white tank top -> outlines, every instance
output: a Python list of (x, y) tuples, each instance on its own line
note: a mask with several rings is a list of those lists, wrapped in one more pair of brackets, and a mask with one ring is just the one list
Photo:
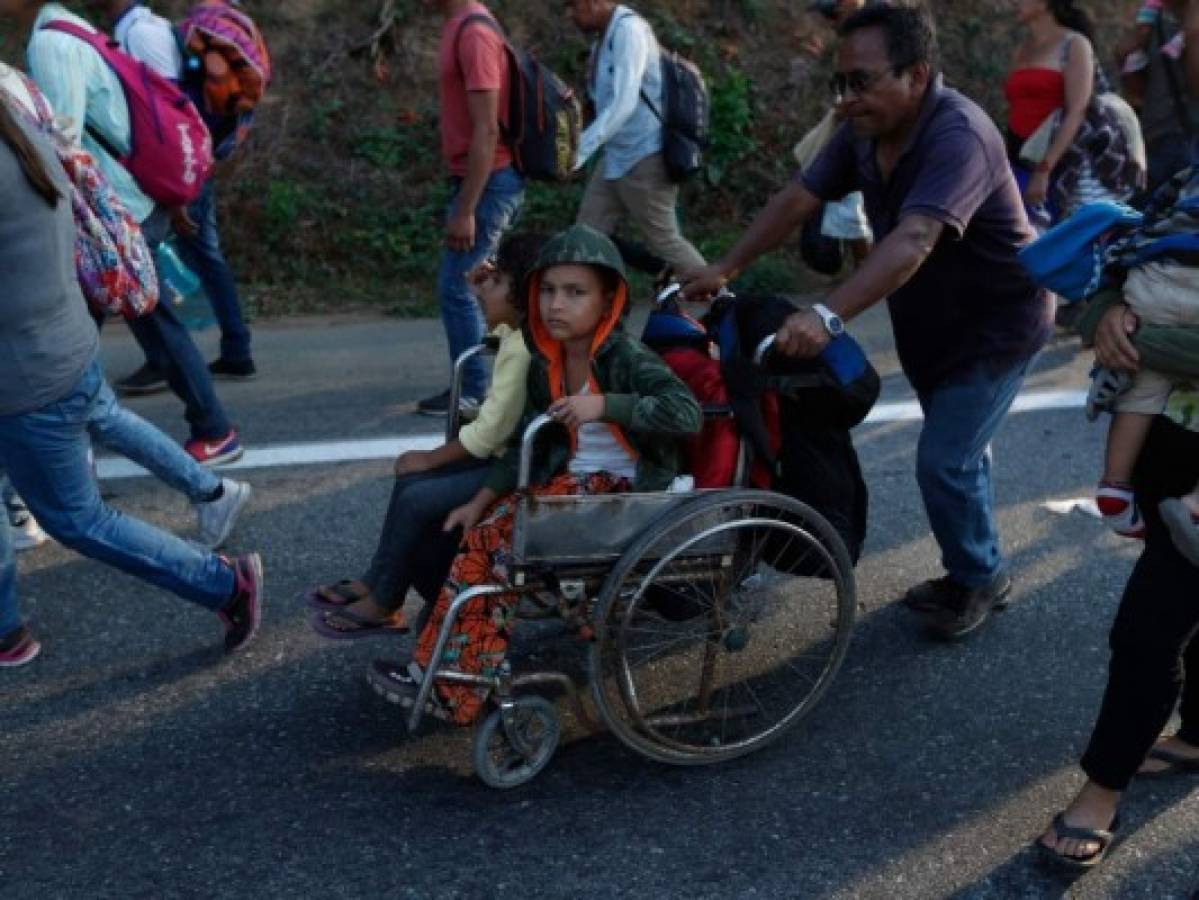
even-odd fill
[[(571, 474), (581, 476), (603, 471), (618, 477), (632, 480), (635, 476), (635, 461), (620, 442), (615, 437), (607, 424), (600, 422), (588, 422), (578, 429), (576, 451), (569, 463), (568, 469)], [(589, 385), (585, 385), (578, 395), (590, 394)]]

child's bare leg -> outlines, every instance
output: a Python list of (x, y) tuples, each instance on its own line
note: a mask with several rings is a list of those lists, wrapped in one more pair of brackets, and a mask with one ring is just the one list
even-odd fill
[(1123, 412), (1114, 414), (1109, 429), (1103, 479), (1100, 483), (1096, 502), (1106, 524), (1119, 534), (1131, 537), (1143, 537), (1144, 523), (1136, 502), (1131, 480), (1137, 459), (1144, 445), (1154, 417), (1146, 414)]
[(1137, 461), (1146, 441), (1154, 416), (1138, 413), (1118, 412), (1113, 415), (1108, 434), (1103, 481), (1116, 484), (1129, 484)]

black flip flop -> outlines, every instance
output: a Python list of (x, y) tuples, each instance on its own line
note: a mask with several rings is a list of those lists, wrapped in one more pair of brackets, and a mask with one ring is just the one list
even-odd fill
[(1070, 826), (1064, 822), (1064, 813), (1057, 813), (1050, 826), (1059, 840), (1064, 838), (1081, 841), (1099, 843), (1099, 849), (1085, 857), (1066, 856), (1045, 845), (1039, 836), (1034, 842), (1034, 846), (1042, 858), (1055, 864), (1074, 870), (1089, 870), (1102, 862), (1113, 843), (1120, 824), (1118, 815), (1113, 821), (1108, 830)]
[[(310, 625), (320, 636), (333, 640), (352, 640), (381, 635), (406, 635), (411, 629), (405, 619), (389, 619), (381, 621), (372, 620), (352, 610), (344, 609), (317, 612), (310, 619)], [(336, 615), (355, 626), (349, 629), (339, 628), (330, 624), (326, 618), (330, 615)]]
[(1146, 759), (1151, 759), (1166, 763), (1168, 767), (1159, 771), (1143, 772), (1138, 772), (1136, 778), (1157, 778), (1170, 777), (1182, 774), (1199, 774), (1199, 758), (1187, 757), (1164, 748), (1154, 747), (1146, 755)]

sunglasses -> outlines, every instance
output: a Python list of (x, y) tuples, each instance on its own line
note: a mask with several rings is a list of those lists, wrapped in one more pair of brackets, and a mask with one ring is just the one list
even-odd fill
[(829, 79), (829, 88), (834, 97), (839, 100), (851, 93), (859, 98), (868, 92), (887, 74), (899, 75), (906, 66), (893, 66), (886, 69), (872, 72), (856, 70), (846, 73), (836, 73)]

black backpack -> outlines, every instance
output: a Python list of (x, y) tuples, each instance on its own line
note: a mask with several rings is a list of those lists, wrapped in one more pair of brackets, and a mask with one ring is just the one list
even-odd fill
[[(859, 559), (867, 530), (868, 492), (849, 430), (862, 421), (879, 396), (881, 384), (877, 371), (867, 361), (858, 363), (855, 375), (847, 379), (835, 372), (828, 353), (817, 359), (803, 360), (773, 357), (764, 368), (751, 362), (754, 350), (763, 338), (777, 330), (796, 307), (783, 297), (739, 295), (733, 308), (714, 307), (707, 325), (718, 333), (721, 350), (721, 368), (737, 424), (755, 456), (768, 463), (773, 473), (771, 488), (800, 500), (822, 514), (840, 535), (853, 562)], [(776, 458), (771, 454), (766, 422), (762, 412), (762, 396), (769, 391), (778, 395), (780, 448)], [(778, 558), (772, 564), (799, 575), (810, 561)]]
[(842, 240), (824, 235), (821, 229), (826, 205), (821, 205), (817, 214), (809, 218), (801, 230), (800, 250), (803, 261), (809, 268), (818, 273), (829, 276), (838, 274), (844, 266), (844, 244)]
[(581, 131), (582, 109), (574, 91), (552, 71), (529, 52), (519, 50), (509, 41), (501, 27), (489, 14), (477, 13), (464, 18), (455, 38), (455, 50), (463, 29), (473, 21), (482, 22), (495, 31), (504, 41), (509, 56), (510, 90), (508, 125), (503, 130), (503, 137), (513, 154), (514, 166), (526, 177), (533, 180), (561, 182), (572, 178)]
[(663, 156), (669, 176), (673, 181), (680, 182), (700, 171), (704, 152), (709, 144), (710, 100), (702, 74), (695, 64), (676, 52), (660, 48), (661, 73), (663, 89), (663, 110), (659, 111), (642, 89), (641, 97), (663, 126)]
[[(663, 126), (663, 155), (669, 177), (676, 182), (681, 182), (700, 171), (704, 152), (708, 146), (710, 133), (710, 99), (702, 73), (692, 61), (674, 52), (659, 46), (663, 100), (663, 109), (657, 108), (642, 88), (640, 95), (641, 99)], [(627, 18), (641, 18), (636, 13), (629, 11), (616, 22)], [(612, 41), (610, 25), (608, 41)]]

